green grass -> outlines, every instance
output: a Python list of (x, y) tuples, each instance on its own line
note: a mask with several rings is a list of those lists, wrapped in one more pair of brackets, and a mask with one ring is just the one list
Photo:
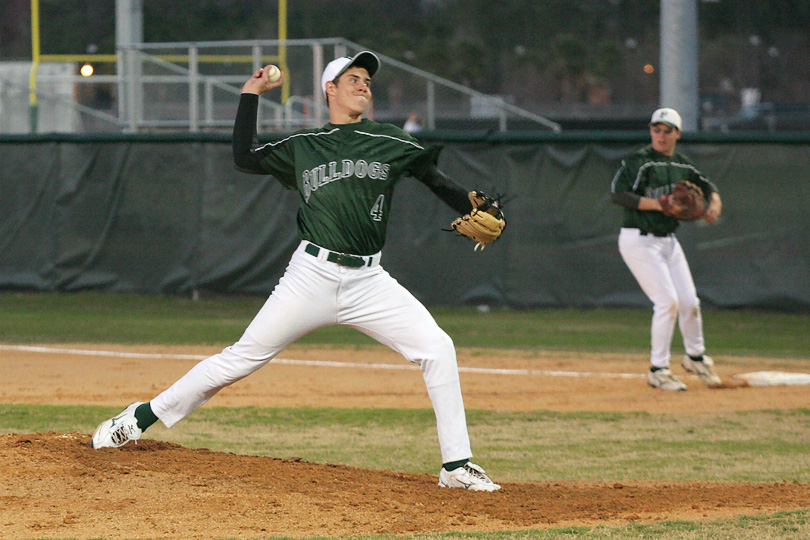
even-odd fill
[[(647, 481), (693, 481), (810, 482), (810, 409), (704, 414), (593, 413), (468, 411), (469, 430), (485, 467), (496, 472), (499, 480), (536, 482), (562, 480)], [(239, 408), (203, 407), (169, 432), (159, 422), (146, 433), (149, 438), (172, 441), (189, 447), (282, 458), (298, 457), (311, 462), (343, 464), (367, 468), (436, 474), (435, 419), (431, 410), (301, 408)], [(77, 406), (26, 405), (0, 405), (0, 433), (71, 432), (91, 433), (98, 421), (116, 414), (121, 408)]]
[[(264, 301), (264, 297), (216, 297), (197, 300), (176, 296), (145, 296), (129, 294), (76, 293), (71, 294), (0, 294), (0, 343), (55, 343), (78, 342), (135, 344), (222, 345), (237, 340)], [(495, 309), (487, 313), (479, 313), (473, 308), (431, 308), (435, 318), (460, 347), (544, 350), (642, 353), (648, 349), (651, 311), (647, 309), (549, 309), (521, 310)], [(705, 332), (710, 351), (728, 355), (806, 358), (810, 355), (810, 315), (738, 310), (706, 310), (704, 314)], [(301, 339), (298, 343), (364, 347), (376, 343), (363, 334), (344, 327), (331, 327), (319, 330)]]
[[(483, 465), (504, 481), (544, 481), (557, 480), (810, 482), (810, 409), (684, 414), (467, 411), (470, 431)], [(435, 474), (435, 420), (431, 410), (225, 408), (206, 405), (169, 432), (159, 422), (146, 433), (149, 438), (243, 454), (301, 458), (308, 461), (353, 465), (368, 468)], [(85, 343), (221, 345), (236, 341), (265, 300), (258, 297), (185, 298), (89, 293), (63, 294), (0, 294), (0, 343)], [(498, 309), (482, 314), (473, 309), (432, 308), (433, 315), (459, 346), (472, 349), (507, 348), (530, 351), (621, 352), (645, 354), (648, 350), (650, 309), (544, 309), (521, 311)], [(699, 539), (784, 540), (810, 537), (810, 509), (712, 522), (663, 522), (647, 525), (575, 527), (515, 532), (356, 536), (352, 539), (383, 540), (464, 538), (488, 540), (613, 540), (636, 539), (695, 540)], [(810, 357), (810, 315), (733, 310), (705, 310), (704, 321), (709, 350), (714, 354), (799, 359)], [(0, 433), (61, 432), (91, 432), (100, 419), (119, 412), (117, 407), (0, 404)], [(333, 326), (305, 337), (298, 343), (363, 348), (375, 342), (353, 330)]]
[[(469, 411), (470, 431), (487, 468), (497, 472), (501, 481), (609, 480), (630, 481), (699, 481), (810, 482), (810, 409), (788, 411), (755, 411), (732, 413), (680, 415), (676, 418), (643, 413), (564, 413), (556, 412), (508, 413), (481, 411)], [(367, 468), (436, 474), (434, 445), (424, 443), (436, 435), (432, 411), (408, 410), (297, 408), (291, 409), (203, 407), (169, 432), (158, 423), (147, 432), (147, 438), (172, 441), (188, 447), (276, 457), (298, 457), (311, 462), (339, 463)], [(810, 537), (810, 509), (710, 522), (673, 521), (620, 526), (570, 527), (539, 530), (407, 535), (367, 535), (344, 537), (359, 540), (428, 540), (451, 539), (508, 540), (614, 540), (637, 539), (680, 540), (791, 540)], [(105, 407), (31, 405), (0, 405), (0, 433), (67, 432), (91, 432), (99, 419), (117, 413), (120, 409)]]

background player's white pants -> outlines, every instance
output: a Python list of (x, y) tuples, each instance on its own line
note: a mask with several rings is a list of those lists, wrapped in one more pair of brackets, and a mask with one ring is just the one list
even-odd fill
[(700, 304), (690, 270), (682, 248), (674, 233), (664, 238), (640, 234), (639, 228), (622, 228), (618, 240), (620, 252), (626, 264), (644, 292), (653, 303), (653, 314), (651, 328), (651, 365), (658, 367), (670, 367), (670, 347), (677, 318), (684, 343), (685, 352), (692, 356), (702, 355), (705, 351)]
[(355, 328), (402, 354), (407, 360), (420, 366), (436, 418), (443, 463), (472, 457), (454, 347), (451, 339), (437, 324), (426, 308), (379, 265), (379, 254), (375, 255), (373, 267), (347, 268), (305, 253), (303, 241), (292, 257), (283, 277), (237, 343), (200, 362), (169, 388), (151, 401), (153, 411), (167, 427), (171, 427), (210, 399), (221, 389), (243, 378), (263, 366), (294, 341), (312, 331), (325, 326), (340, 324)]

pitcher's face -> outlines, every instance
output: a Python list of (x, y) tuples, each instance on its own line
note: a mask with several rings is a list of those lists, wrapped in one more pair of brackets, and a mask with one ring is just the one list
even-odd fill
[(351, 67), (339, 77), (337, 81), (327, 85), (327, 92), (329, 96), (329, 100), (330, 108), (334, 106), (345, 109), (354, 113), (364, 113), (370, 103), (372, 98), (371, 85), (371, 78), (366, 69), (361, 67)]

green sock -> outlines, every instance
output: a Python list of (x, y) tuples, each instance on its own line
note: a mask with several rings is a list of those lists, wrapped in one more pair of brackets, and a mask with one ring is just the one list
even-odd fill
[(134, 413), (139, 428), (144, 431), (158, 420), (158, 417), (152, 411), (150, 403), (146, 402), (137, 407)]
[(448, 471), (448, 472), (456, 469), (461, 467), (470, 461), (469, 459), (465, 459), (457, 461), (451, 462), (450, 462), (443, 464), (443, 468)]

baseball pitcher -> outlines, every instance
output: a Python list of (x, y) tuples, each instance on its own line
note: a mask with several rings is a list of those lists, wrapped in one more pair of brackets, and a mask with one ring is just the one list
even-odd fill
[(352, 57), (339, 58), (329, 63), (322, 74), (321, 88), (328, 105), (330, 122), (321, 128), (301, 130), (273, 143), (258, 145), (256, 127), (259, 96), (282, 85), (284, 76), (269, 66), (256, 71), (243, 86), (233, 132), (233, 156), (238, 171), (273, 176), (287, 188), (298, 191), (300, 204), (296, 223), (301, 241), (277, 286), (237, 343), (202, 361), (179, 380), (148, 403), (133, 403), (120, 414), (100, 424), (92, 438), (93, 448), (116, 447), (139, 438), (144, 430), (159, 418), (169, 428), (213, 397), (221, 389), (262, 367), (301, 336), (325, 326), (338, 324), (353, 327), (395, 350), (420, 367), (436, 417), (442, 462), (438, 486), (484, 491), (500, 489), (471, 458), (471, 451), (453, 341), (437, 324), (426, 308), (383, 269), (380, 262), (395, 184), (408, 175), (420, 181), (462, 216), (452, 223), (452, 228), (482, 246), (497, 240), (506, 224), (498, 201), (480, 192), (468, 190), (450, 179), (436, 167), (438, 152), (424, 149), (417, 140), (396, 126), (377, 123), (362, 117), (372, 100), (371, 81), (381, 65), (377, 55), (365, 50)]

